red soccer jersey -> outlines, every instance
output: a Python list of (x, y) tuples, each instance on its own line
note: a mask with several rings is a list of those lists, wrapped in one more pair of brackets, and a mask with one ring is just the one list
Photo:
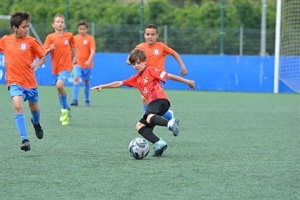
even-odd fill
[(85, 62), (87, 61), (90, 56), (91, 52), (91, 49), (96, 49), (96, 45), (95, 42), (94, 37), (88, 34), (87, 34), (84, 36), (78, 34), (74, 36), (78, 56), (77, 57), (77, 65), (83, 68), (92, 68), (93, 64), (92, 61), (89, 66), (85, 66)]
[(165, 71), (165, 66), (166, 55), (174, 55), (175, 51), (162, 42), (156, 42), (152, 45), (149, 45), (145, 42), (143, 42), (135, 47), (135, 49), (143, 50), (146, 55), (147, 59), (147, 66), (152, 67), (154, 66), (158, 68), (159, 70), (164, 71)]
[(75, 41), (72, 33), (70, 32), (65, 32), (61, 35), (56, 34), (58, 33), (52, 33), (47, 36), (44, 43), (44, 49), (49, 49), (50, 45), (54, 43), (55, 45), (55, 49), (51, 50), (50, 54), (51, 56), (52, 70), (52, 74), (56, 75), (66, 70), (71, 72), (73, 68), (72, 60), (71, 55), (71, 48), (75, 47)]
[(35, 76), (34, 69), (32, 69), (30, 65), (33, 63), (35, 58), (41, 58), (45, 56), (45, 52), (43, 48), (36, 39), (30, 36), (23, 38), (17, 39), (13, 34), (2, 37), (0, 40), (0, 48), (4, 54), (6, 65), (6, 84), (9, 85), (13, 84), (17, 84), (22, 87), (29, 89), (38, 87), (38, 85)]
[(123, 80), (123, 84), (129, 87), (136, 87), (145, 98), (150, 102), (154, 100), (162, 98), (164, 99), (168, 99), (168, 97), (165, 92), (160, 83), (161, 81), (165, 81), (167, 77), (168, 73), (166, 72), (153, 67), (146, 67), (144, 71), (133, 76), (125, 80)]

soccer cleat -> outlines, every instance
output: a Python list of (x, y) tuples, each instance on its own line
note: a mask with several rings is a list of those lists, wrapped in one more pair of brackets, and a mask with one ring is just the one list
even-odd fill
[(34, 123), (32, 118), (31, 121), (35, 130), (36, 137), (39, 139), (42, 139), (44, 134), (43, 130), (40, 124), (41, 123), (35, 124)]
[(163, 153), (167, 148), (167, 143), (161, 139), (155, 143), (154, 146), (154, 152), (153, 156), (154, 156), (158, 157), (162, 155)]
[(179, 119), (175, 118), (171, 119), (168, 123), (168, 127), (170, 131), (172, 131), (174, 136), (178, 136), (179, 132)]
[(78, 106), (78, 100), (74, 100), (69, 104), (72, 106)]
[(90, 106), (90, 101), (89, 100), (85, 100), (85, 104), (86, 106)]
[(30, 144), (28, 139), (24, 139), (22, 142), (22, 144), (20, 148), (22, 149), (20, 150), (26, 151), (30, 151), (31, 149)]
[(72, 111), (69, 109), (61, 109), (61, 114), (62, 112), (60, 119), (63, 126), (64, 124), (64, 126), (69, 124), (71, 117), (70, 112)]

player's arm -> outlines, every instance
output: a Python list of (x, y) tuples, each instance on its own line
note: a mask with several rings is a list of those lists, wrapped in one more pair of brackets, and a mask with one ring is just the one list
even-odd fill
[(46, 60), (46, 57), (44, 56), (40, 58), (35, 62), (34, 62), (30, 65), (32, 69), (33, 68), (34, 70), (38, 69), (38, 67), (44, 64)]
[(89, 89), (92, 91), (93, 90), (97, 90), (98, 92), (105, 88), (118, 88), (123, 86), (123, 84), (124, 86), (123, 81), (113, 81), (115, 82), (111, 82), (106, 84), (95, 86)]
[(90, 50), (90, 55), (88, 59), (85, 63), (86, 66), (88, 66), (91, 62), (95, 54), (95, 50), (96, 49), (92, 48)]
[(71, 57), (73, 65), (75, 65), (77, 62), (77, 51), (75, 46), (71, 47)]
[(180, 56), (176, 51), (172, 56), (173, 56), (175, 60), (179, 63), (181, 70), (181, 76), (184, 76), (188, 74), (188, 72), (185, 66), (185, 65), (182, 60)]
[(168, 73), (167, 75), (167, 79), (175, 81), (184, 83), (188, 85), (191, 89), (194, 89), (195, 87), (195, 81), (193, 80), (191, 80), (178, 76)]

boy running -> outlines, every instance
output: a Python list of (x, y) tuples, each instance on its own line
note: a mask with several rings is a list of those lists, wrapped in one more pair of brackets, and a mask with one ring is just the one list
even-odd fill
[(49, 34), (46, 38), (44, 44), (44, 48), (48, 54), (50, 51), (52, 66), (52, 72), (54, 80), (58, 93), (59, 100), (61, 107), (61, 113), (60, 120), (63, 125), (68, 125), (70, 121), (71, 117), (70, 112), (70, 108), (67, 99), (67, 92), (65, 88), (65, 84), (70, 76), (70, 74), (73, 69), (73, 64), (76, 64), (77, 61), (75, 45), (75, 41), (72, 32), (64, 32), (65, 24), (65, 19), (63, 15), (58, 14), (53, 17), (52, 27), (54, 28), (54, 33)]
[(168, 79), (184, 83), (188, 85), (193, 90), (195, 86), (195, 82), (166, 72), (159, 69), (155, 68), (155, 66), (146, 65), (146, 56), (144, 52), (135, 48), (130, 54), (128, 58), (133, 67), (138, 73), (129, 78), (122, 81), (117, 81), (97, 86), (91, 88), (91, 90), (95, 90), (100, 91), (105, 88), (118, 88), (124, 86), (132, 87), (136, 87), (140, 92), (143, 96), (149, 103), (143, 116), (136, 125), (136, 128), (139, 134), (149, 141), (154, 144), (154, 156), (161, 156), (164, 151), (167, 147), (167, 143), (161, 139), (156, 136), (153, 132), (155, 125), (168, 127), (175, 137), (179, 134), (179, 121), (176, 117), (169, 120), (163, 117), (162, 116), (169, 110), (170, 104), (168, 97), (165, 92), (161, 85), (161, 82), (165, 82), (167, 78)]
[[(183, 76), (187, 74), (188, 72), (179, 54), (174, 50), (162, 42), (158, 42), (156, 41), (159, 36), (158, 30), (157, 26), (153, 24), (150, 24), (145, 27), (144, 34), (145, 42), (139, 44), (134, 48), (144, 51), (147, 57), (147, 64), (149, 67), (154, 66), (160, 70), (162, 71), (166, 71), (165, 66), (166, 55), (172, 55), (179, 64), (181, 69), (181, 75)], [(164, 114), (164, 117), (168, 119), (172, 119), (174, 116), (173, 111), (169, 110)], [(142, 96), (143, 111), (144, 110), (145, 111), (148, 103), (146, 99)], [(131, 64), (129, 60), (127, 59), (126, 63)]]
[[(43, 48), (35, 38), (28, 36), (30, 20), (30, 14), (26, 12), (16, 12), (11, 15), (10, 24), (14, 34), (7, 35), (0, 39), (0, 49), (4, 54), (6, 62), (6, 82), (14, 108), (14, 117), (16, 125), (22, 141), (21, 150), (26, 151), (31, 150), (30, 142), (28, 138), (23, 106), (23, 101), (28, 101), (29, 108), (31, 112), (31, 121), (35, 130), (36, 137), (42, 140), (44, 133), (40, 123), (40, 110), (38, 104), (38, 86), (34, 71), (41, 65), (45, 63), (45, 52)], [(39, 58), (40, 59), (35, 62), (35, 58)]]

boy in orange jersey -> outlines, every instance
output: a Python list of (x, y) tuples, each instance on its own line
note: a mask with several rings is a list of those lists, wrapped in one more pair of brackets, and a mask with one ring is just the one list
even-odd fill
[(86, 20), (80, 20), (77, 25), (78, 30), (78, 34), (74, 36), (78, 57), (77, 64), (74, 66), (73, 71), (74, 75), (73, 92), (73, 100), (71, 103), (72, 106), (77, 106), (78, 104), (78, 95), (80, 88), (80, 77), (84, 82), (84, 90), (85, 102), (86, 106), (90, 106), (90, 97), (89, 99), (90, 93), (90, 80), (92, 75), (93, 59), (93, 58), (95, 54), (96, 46), (95, 41), (93, 36), (87, 33), (88, 29), (88, 25)]
[(101, 85), (95, 86), (90, 89), (100, 91), (104, 88), (116, 88), (124, 86), (132, 87), (136, 87), (149, 103), (143, 116), (136, 125), (136, 128), (139, 134), (149, 141), (154, 144), (154, 152), (153, 156), (161, 156), (164, 151), (167, 147), (167, 143), (161, 139), (156, 136), (153, 132), (155, 125), (168, 127), (175, 137), (179, 134), (179, 121), (176, 117), (169, 120), (163, 117), (162, 116), (169, 110), (170, 104), (168, 97), (164, 90), (161, 86), (161, 82), (165, 82), (167, 78), (168, 79), (184, 83), (188, 85), (193, 90), (195, 86), (195, 82), (166, 72), (154, 67), (149, 67), (149, 64), (146, 65), (146, 56), (144, 52), (138, 49), (134, 49), (130, 54), (128, 58), (133, 67), (138, 73), (129, 78), (122, 81), (117, 81)]
[[(40, 124), (40, 111), (38, 103), (38, 86), (34, 71), (45, 62), (45, 52), (43, 48), (35, 38), (28, 36), (30, 20), (30, 14), (26, 12), (16, 12), (11, 15), (10, 24), (14, 34), (7, 35), (0, 39), (0, 49), (4, 54), (6, 62), (6, 82), (14, 107), (15, 114), (14, 115), (15, 122), (22, 141), (21, 150), (28, 151), (31, 149), (27, 134), (26, 124), (23, 111), (23, 101), (27, 101), (31, 112), (31, 121), (35, 130), (35, 133), (38, 139), (42, 139), (44, 134), (43, 130)], [(39, 58), (40, 59), (35, 62), (35, 58)]]
[(70, 121), (71, 117), (70, 112), (70, 108), (67, 99), (67, 92), (65, 88), (65, 84), (70, 76), (70, 74), (73, 69), (73, 64), (76, 64), (77, 61), (75, 45), (75, 41), (72, 32), (64, 32), (65, 24), (65, 19), (63, 15), (58, 14), (53, 17), (52, 27), (54, 28), (54, 33), (49, 34), (46, 38), (44, 44), (44, 48), (48, 54), (50, 51), (52, 67), (52, 72), (58, 93), (60, 103), (61, 107), (61, 113), (60, 120), (63, 125), (68, 125)]
[[(159, 36), (158, 30), (157, 26), (153, 24), (150, 24), (145, 27), (144, 34), (145, 42), (139, 44), (134, 48), (144, 51), (147, 57), (147, 64), (149, 67), (154, 66), (163, 71), (165, 71), (165, 66), (166, 55), (172, 55), (176, 60), (179, 64), (181, 69), (181, 75), (183, 76), (187, 74), (188, 72), (181, 58), (177, 52), (162, 42), (158, 42), (156, 41)], [(173, 111), (169, 110), (164, 114), (164, 117), (168, 119), (172, 119), (174, 116)], [(146, 99), (142, 96), (143, 111), (144, 110), (145, 111), (148, 103)], [(127, 64), (131, 64), (129, 60), (127, 58), (126, 62)]]

